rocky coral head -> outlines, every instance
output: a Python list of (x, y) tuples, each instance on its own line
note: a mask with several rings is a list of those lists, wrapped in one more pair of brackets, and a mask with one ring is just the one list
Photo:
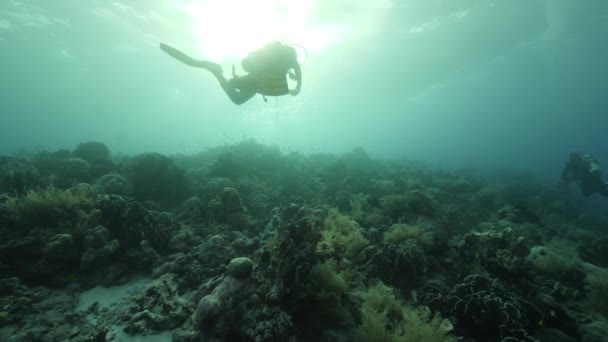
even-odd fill
[(176, 166), (172, 159), (157, 153), (146, 153), (135, 156), (126, 164), (124, 170), (125, 177), (133, 186), (133, 196), (140, 201), (152, 200), (158, 203), (163, 207), (171, 207), (181, 204), (181, 201), (188, 197), (188, 183), (184, 171)]
[(225, 336), (233, 334), (241, 334), (243, 316), (250, 297), (255, 291), (255, 284), (250, 278), (236, 278), (228, 275), (223, 278), (221, 283), (208, 295), (202, 298), (198, 304), (193, 319), (194, 327), (206, 336)]
[(232, 277), (237, 278), (248, 278), (251, 274), (253, 269), (253, 265), (252, 261), (248, 258), (244, 257), (238, 257), (240, 258), (235, 258), (231, 260), (227, 268), (226, 274)]
[(91, 142), (80, 143), (71, 153), (73, 157), (78, 158), (85, 160), (89, 162), (101, 161), (110, 159), (110, 151), (108, 147), (104, 144), (100, 142), (91, 141)]

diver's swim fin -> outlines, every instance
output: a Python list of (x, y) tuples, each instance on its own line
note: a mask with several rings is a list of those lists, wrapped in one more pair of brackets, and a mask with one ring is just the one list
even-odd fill
[(202, 60), (197, 60), (189, 56), (173, 47), (161, 42), (159, 48), (174, 58), (189, 66), (194, 67), (207, 69), (213, 73), (217, 72), (222, 73), (222, 68), (220, 64)]
[(163, 43), (160, 43), (160, 49), (162, 50), (171, 56), (185, 64), (193, 67), (197, 67), (196, 62), (196, 60), (180, 51), (173, 47)]

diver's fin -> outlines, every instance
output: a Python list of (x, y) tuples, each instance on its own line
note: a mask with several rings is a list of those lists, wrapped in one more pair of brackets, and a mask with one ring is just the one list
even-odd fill
[(162, 50), (171, 56), (185, 64), (194, 67), (198, 67), (198, 66), (196, 62), (198, 61), (196, 60), (175, 48), (164, 43), (160, 43), (160, 49)]
[(189, 66), (198, 68), (202, 68), (206, 69), (215, 74), (217, 73), (221, 74), (223, 71), (221, 65), (213, 62), (202, 60), (197, 60), (189, 56), (173, 47), (168, 45), (164, 43), (160, 43), (160, 49), (176, 59)]

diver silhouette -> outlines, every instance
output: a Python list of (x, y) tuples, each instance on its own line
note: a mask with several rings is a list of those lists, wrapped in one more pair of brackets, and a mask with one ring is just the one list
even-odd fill
[(576, 182), (585, 196), (589, 196), (595, 193), (599, 193), (605, 196), (608, 196), (608, 183), (602, 179), (602, 173), (596, 160), (590, 155), (579, 153), (571, 153), (568, 161), (562, 171), (561, 180), (565, 183)]
[[(233, 76), (230, 80), (225, 78), (222, 65), (210, 61), (194, 59), (175, 48), (160, 42), (160, 49), (176, 59), (189, 66), (208, 70), (214, 75), (232, 102), (238, 105), (245, 103), (258, 93), (264, 96), (281, 96), (289, 94), (294, 96), (300, 93), (302, 82), (302, 73), (295, 49), (291, 46), (275, 40), (250, 53), (241, 62), (241, 67), (248, 73), (243, 76), (237, 76), (233, 65), (232, 70)], [(287, 77), (298, 83), (294, 89), (289, 89)]]

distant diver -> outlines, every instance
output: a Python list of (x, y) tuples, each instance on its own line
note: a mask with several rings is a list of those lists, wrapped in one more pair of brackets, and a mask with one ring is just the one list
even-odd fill
[(563, 182), (568, 183), (573, 181), (576, 182), (585, 196), (589, 196), (595, 193), (599, 193), (605, 196), (608, 196), (608, 183), (602, 179), (602, 173), (596, 160), (590, 155), (579, 153), (571, 153), (570, 158), (567, 162), (562, 172), (561, 178)]
[[(248, 54), (241, 62), (241, 66), (248, 74), (241, 76), (235, 75), (234, 65), (232, 68), (233, 78), (228, 80), (224, 77), (222, 68), (220, 64), (204, 60), (197, 60), (166, 44), (160, 43), (160, 49), (185, 64), (193, 67), (206, 69), (214, 75), (227, 95), (233, 103), (240, 105), (251, 99), (254, 95), (259, 94), (265, 96), (281, 96), (289, 94), (294, 96), (300, 93), (302, 82), (302, 74), (296, 51), (293, 46), (285, 44), (279, 41), (273, 41)], [(298, 83), (294, 89), (289, 89), (287, 77)]]

